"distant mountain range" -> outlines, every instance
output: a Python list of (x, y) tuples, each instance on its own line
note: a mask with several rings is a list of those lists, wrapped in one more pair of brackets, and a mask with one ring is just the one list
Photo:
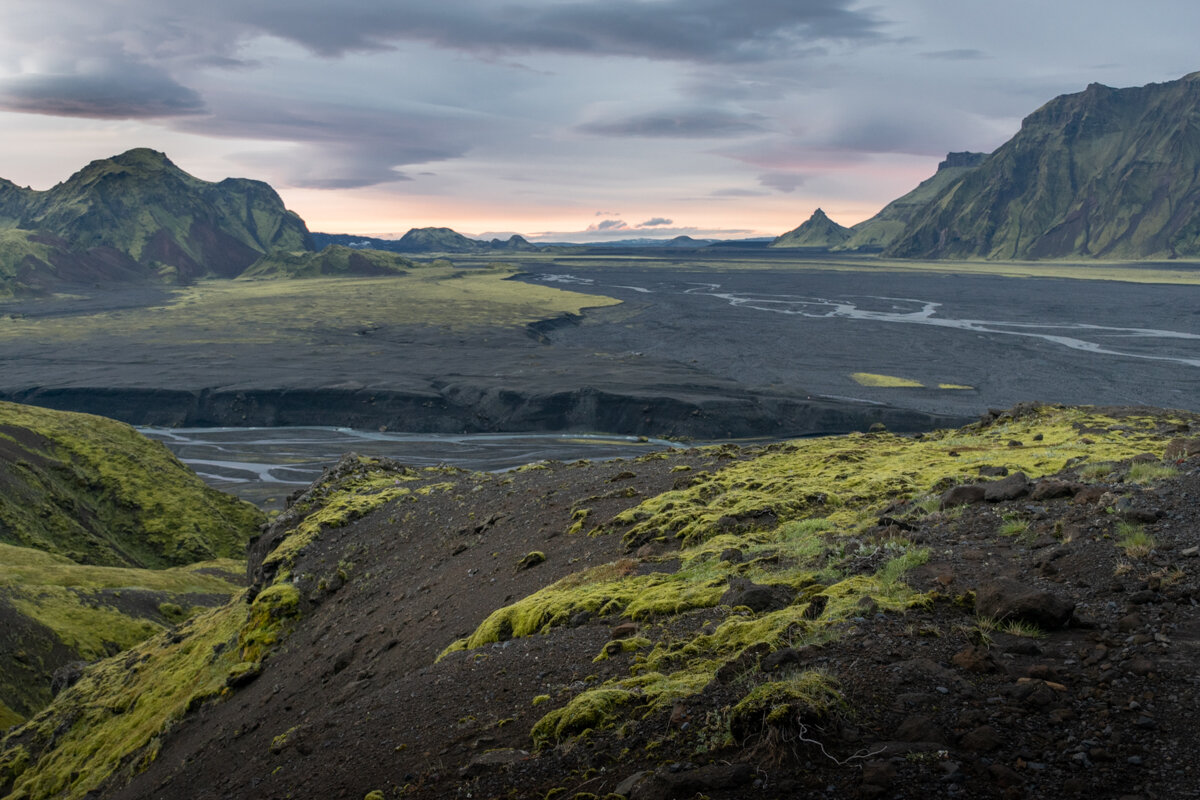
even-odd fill
[(439, 227), (413, 228), (399, 239), (386, 239), (347, 234), (335, 234), (317, 233), (312, 235), (316, 246), (339, 245), (356, 249), (369, 249), (399, 253), (423, 253), (466, 254), (496, 252), (533, 252), (539, 249), (519, 235), (513, 235), (507, 240), (494, 239), (486, 241), (469, 238), (449, 228)]
[[(935, 175), (864, 222), (844, 229), (818, 209), (807, 222), (771, 242), (771, 247), (866, 253), (913, 259), (979, 258), (994, 259), (1096, 258), (1129, 260), (1200, 256), (1200, 72), (1175, 81), (1124, 90), (1093, 84), (1084, 91), (1055, 98), (1025, 119), (1019, 133), (993, 153), (951, 153)], [(416, 228), (395, 240), (340, 234), (312, 234), (266, 182), (231, 178), (212, 184), (185, 173), (159, 151), (137, 149), (92, 163), (48, 191), (36, 191), (0, 178), (0, 296), (46, 293), (62, 286), (137, 281), (185, 283), (204, 277), (287, 277), (338, 274), (377, 275), (408, 269), (412, 263), (394, 254), (493, 254), (534, 252), (546, 247), (599, 248), (677, 248), (756, 246), (756, 241), (718, 242), (687, 237), (534, 245), (518, 235), (484, 242), (445, 228)], [(331, 244), (340, 248), (326, 254), (314, 252)]]
[[(446, 254), (468, 254), (502, 252), (534, 252), (551, 248), (665, 248), (696, 249), (723, 242), (715, 239), (696, 239), (685, 235), (667, 239), (640, 238), (586, 243), (568, 241), (531, 243), (521, 236), (513, 234), (508, 240), (497, 239), (485, 240), (469, 238), (449, 228), (428, 227), (411, 229), (401, 239), (389, 239), (347, 234), (312, 233), (313, 240), (318, 248), (333, 244), (359, 249), (367, 248), (399, 253)], [(760, 239), (740, 240), (746, 242), (770, 242), (770, 237)]]
[(1092, 83), (1085, 91), (1057, 97), (1026, 118), (1018, 134), (992, 154), (952, 153), (934, 176), (872, 218), (850, 228), (846, 239), (815, 214), (805, 225), (775, 240), (773, 247), (826, 247), (836, 251), (882, 252), (886, 256), (917, 259), (977, 258), (1027, 260), (1062, 258), (1137, 259), (1200, 257), (1200, 72), (1178, 80), (1119, 90)]

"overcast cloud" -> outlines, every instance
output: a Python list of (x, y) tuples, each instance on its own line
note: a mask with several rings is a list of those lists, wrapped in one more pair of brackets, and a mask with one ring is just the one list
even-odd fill
[[(1200, 68), (1194, 45), (1200, 6), (1178, 0), (1131, 4), (1109, 0), (1010, 1), (1003, 4), (832, 0), (455, 0), (205, 0), (6, 0), (0, 7), (0, 111), (7, 133), (0, 175), (42, 187), (64, 178), (84, 161), (140, 145), (164, 148), (186, 169), (267, 179), (319, 230), (403, 230), (414, 224), (446, 224), (465, 230), (565, 230), (602, 235), (622, 230), (783, 232), (821, 206), (840, 222), (855, 223), (927, 176), (949, 150), (992, 150), (1016, 132), (1021, 118), (1054, 96), (1097, 82), (1122, 86), (1169, 80)], [(596, 223), (595, 208), (615, 208), (646, 222), (631, 227), (613, 213)]]

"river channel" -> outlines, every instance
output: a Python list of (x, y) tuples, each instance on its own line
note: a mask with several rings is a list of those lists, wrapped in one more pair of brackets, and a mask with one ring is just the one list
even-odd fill
[(140, 433), (164, 443), (175, 455), (214, 488), (239, 496), (267, 510), (282, 508), (287, 495), (317, 479), (324, 468), (335, 463), (345, 452), (388, 457), (414, 467), (449, 465), (477, 471), (501, 471), (537, 461), (630, 458), (660, 449), (683, 446), (666, 440), (623, 436), (572, 434), (433, 434), (378, 432), (328, 427), (247, 428), (165, 428), (139, 427)]

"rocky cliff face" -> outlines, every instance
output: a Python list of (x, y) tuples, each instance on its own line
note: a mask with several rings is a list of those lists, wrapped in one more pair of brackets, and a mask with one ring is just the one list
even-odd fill
[(884, 254), (912, 258), (957, 258), (1032, 259), (1078, 257), (1137, 259), (1200, 255), (1200, 72), (1173, 82), (1119, 90), (1094, 83), (1082, 92), (1056, 98), (1026, 118), (1019, 133), (980, 164), (943, 187), (914, 216)]
[(276, 192), (264, 182), (232, 178), (216, 183), (202, 181), (177, 168), (165, 155), (148, 149), (135, 149), (109, 159), (96, 161), (47, 191), (24, 190), (8, 182), (0, 183), (0, 231), (11, 245), (0, 250), (0, 278), (7, 278), (8, 292), (34, 291), (59, 282), (137, 277), (184, 282), (203, 276), (235, 277), (268, 252), (312, 250), (312, 244), (304, 221), (286, 209)]

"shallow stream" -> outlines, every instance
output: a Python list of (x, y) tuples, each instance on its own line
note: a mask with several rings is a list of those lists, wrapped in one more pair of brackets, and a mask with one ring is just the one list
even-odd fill
[(622, 436), (578, 434), (438, 434), (379, 432), (327, 427), (246, 428), (142, 428), (138, 431), (167, 445), (175, 455), (215, 488), (234, 494), (267, 509), (282, 508), (287, 495), (317, 479), (324, 468), (335, 463), (345, 452), (389, 457), (416, 468), (443, 464), (479, 471), (499, 471), (542, 460), (606, 459), (637, 456), (651, 451), (682, 445), (664, 440)]

